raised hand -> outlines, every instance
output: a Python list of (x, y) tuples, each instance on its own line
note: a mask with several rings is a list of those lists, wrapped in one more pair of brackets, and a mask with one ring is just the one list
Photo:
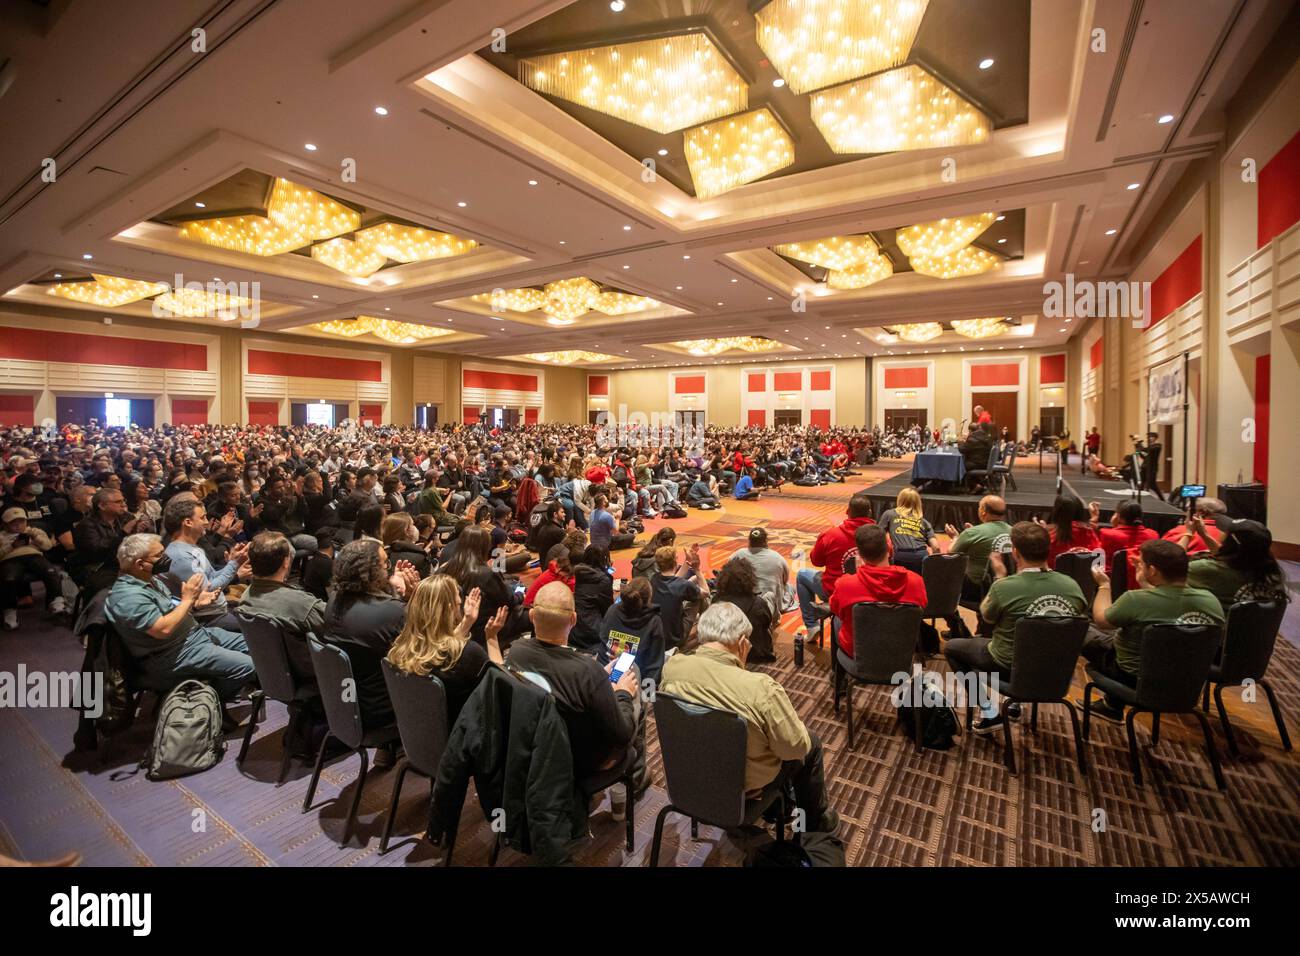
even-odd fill
[(193, 602), (200, 596), (203, 591), (205, 582), (204, 575), (200, 572), (196, 572), (182, 584), (181, 595), (182, 600), (187, 600)]
[(194, 608), (201, 608), (213, 603), (216, 599), (219, 593), (216, 588), (201, 591), (194, 602)]
[(465, 597), (462, 610), (464, 618), (472, 623), (478, 618), (481, 607), (481, 588), (475, 587)]

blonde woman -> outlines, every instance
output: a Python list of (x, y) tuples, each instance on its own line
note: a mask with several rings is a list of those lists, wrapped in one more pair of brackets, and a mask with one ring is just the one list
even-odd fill
[(920, 574), (925, 555), (939, 553), (940, 549), (931, 524), (923, 515), (921, 494), (914, 488), (909, 486), (899, 490), (895, 505), (881, 516), (879, 523), (889, 536), (893, 552), (892, 563), (908, 568)]
[[(408, 603), (405, 624), (387, 654), (388, 661), (399, 670), (418, 676), (436, 676), (442, 681), (446, 692), (449, 722), (453, 724), (466, 701), (475, 688), (489, 660), (489, 652), (470, 639), (470, 630), (479, 612), (481, 595), (479, 589), (474, 588), (462, 603), (457, 582), (448, 575), (435, 574), (420, 581)], [(504, 608), (486, 624), (489, 649), (498, 647), (496, 637), (505, 621), (505, 613)], [(502, 663), (499, 651), (491, 658), (497, 663)]]

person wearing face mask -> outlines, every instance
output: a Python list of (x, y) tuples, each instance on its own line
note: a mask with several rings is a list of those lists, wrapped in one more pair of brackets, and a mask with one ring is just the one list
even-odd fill
[(14, 508), (21, 508), (26, 518), (31, 525), (47, 533), (52, 530), (50, 523), (54, 511), (49, 503), (40, 501), (45, 489), (41, 476), (25, 471), (14, 479), (10, 493), (4, 497), (0, 506), (0, 510), (8, 511)]
[(65, 600), (62, 594), (62, 576), (60, 571), (46, 559), (45, 553), (54, 548), (54, 542), (43, 530), (29, 525), (27, 518), (21, 508), (13, 507), (4, 510), (0, 519), (0, 608), (3, 612), (4, 629), (13, 630), (18, 628), (17, 605), (20, 582), (40, 580), (44, 583), (47, 607), (52, 616), (66, 614)]

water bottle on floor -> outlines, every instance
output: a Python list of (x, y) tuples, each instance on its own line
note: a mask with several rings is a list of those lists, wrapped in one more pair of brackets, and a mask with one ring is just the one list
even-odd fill
[(804, 660), (804, 649), (806, 638), (803, 634), (797, 634), (794, 638), (794, 662), (796, 667), (802, 667)]

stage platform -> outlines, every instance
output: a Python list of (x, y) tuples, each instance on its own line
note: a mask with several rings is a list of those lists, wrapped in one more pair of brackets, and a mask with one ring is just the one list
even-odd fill
[[(1047, 520), (1056, 495), (1056, 478), (1054, 469), (1041, 475), (1034, 471), (1017, 469), (1013, 477), (1019, 489), (1013, 490), (1009, 482), (1005, 496), (1008, 506), (1008, 521), (1012, 523), (1036, 517)], [(939, 533), (948, 522), (960, 529), (965, 522), (976, 523), (979, 495), (967, 494), (942, 494), (922, 489), (925, 516)], [(1064, 477), (1085, 503), (1095, 500), (1101, 505), (1102, 521), (1107, 523), (1120, 502), (1132, 497), (1132, 493), (1123, 483), (1079, 475), (1077, 471)], [(1145, 525), (1161, 534), (1181, 523), (1182, 511), (1145, 492), (1141, 497)], [(898, 492), (911, 483), (911, 469), (909, 465), (895, 476), (864, 490), (874, 503), (876, 518), (894, 504)]]

